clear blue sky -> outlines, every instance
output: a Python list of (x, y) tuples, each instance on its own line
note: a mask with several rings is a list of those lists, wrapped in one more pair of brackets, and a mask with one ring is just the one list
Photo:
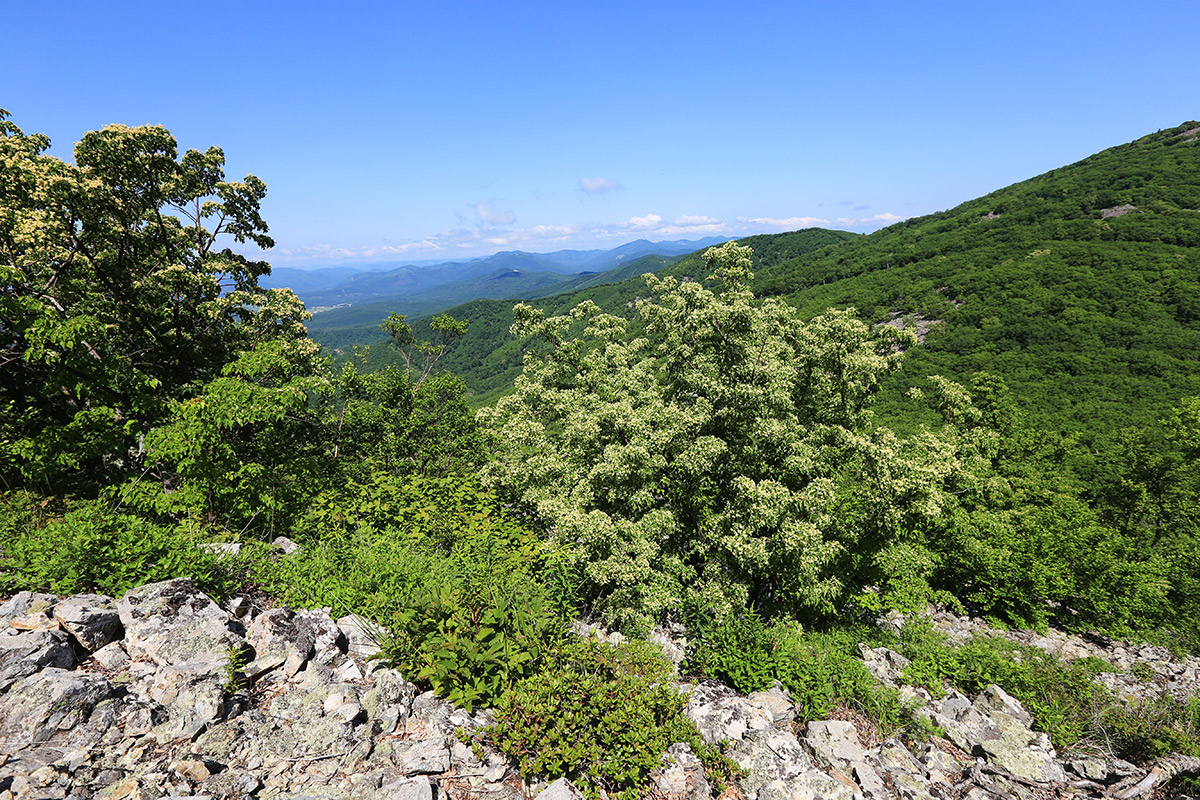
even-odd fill
[(223, 147), (233, 179), (253, 172), (269, 185), (264, 213), (278, 246), (266, 256), (277, 265), (317, 265), (342, 259), (407, 260), (478, 255), (505, 249), (538, 251), (614, 246), (636, 238), (666, 239), (779, 231), (814, 225), (869, 231), (900, 218), (937, 211), (1159, 129), (1200, 117), (1200, 2), (1069, 2), (666, 2), (314, 3), (89, 2), (7, 2), (0, 104), (25, 131), (50, 134), (62, 158), (83, 133), (110, 123), (166, 125), (186, 148)]

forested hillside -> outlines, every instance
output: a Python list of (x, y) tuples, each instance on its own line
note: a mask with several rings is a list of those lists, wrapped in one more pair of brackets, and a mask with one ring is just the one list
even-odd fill
[[(911, 219), (867, 236), (813, 230), (745, 239), (755, 252), (756, 292), (781, 297), (810, 318), (830, 307), (854, 307), (863, 320), (876, 324), (900, 316), (921, 327), (923, 345), (913, 349), (901, 371), (887, 381), (881, 410), (890, 414), (901, 394), (931, 373), (966, 381), (979, 370), (995, 374), (1010, 388), (1019, 407), (1047, 427), (1086, 434), (1155, 421), (1183, 396), (1200, 394), (1200, 186), (1200, 152), (1197, 123), (1189, 123), (1101, 153), (938, 214)], [(473, 321), (452, 369), (488, 399), (515, 374), (521, 360), (502, 320), (505, 302), (455, 307), (449, 313)], [(535, 305), (557, 314), (586, 298), (615, 314), (646, 290), (639, 276), (620, 285), (544, 298)], [(663, 273), (700, 278), (700, 258), (692, 255)], [(895, 424), (907, 424), (898, 410)]]
[[(466, 334), (446, 356), (443, 366), (463, 379), (469, 391), (474, 392), (471, 402), (477, 406), (492, 401), (509, 390), (522, 365), (522, 346), (509, 332), (512, 322), (512, 302), (497, 300), (478, 300), (448, 309), (447, 314), (469, 322)], [(550, 313), (561, 313), (587, 299), (614, 313), (629, 313), (636, 299), (646, 294), (643, 274), (654, 272), (697, 278), (704, 277), (704, 262), (699, 251), (683, 258), (644, 257), (618, 269), (592, 276), (582, 276), (573, 291), (546, 296), (536, 304)], [(855, 234), (821, 229), (810, 229), (790, 233), (749, 237), (740, 241), (755, 249), (757, 265), (768, 266), (845, 241), (857, 238)], [(368, 359), (370, 367), (394, 362), (395, 357), (385, 348), (377, 348)], [(313, 336), (328, 346), (342, 340), (327, 336), (318, 327)], [(542, 298), (542, 294), (525, 294), (524, 299)]]

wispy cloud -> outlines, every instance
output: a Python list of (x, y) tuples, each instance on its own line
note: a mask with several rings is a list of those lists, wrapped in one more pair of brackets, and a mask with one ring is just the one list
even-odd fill
[(472, 206), (480, 223), (487, 225), (500, 225), (504, 226), (511, 225), (516, 222), (516, 214), (512, 211), (506, 211), (498, 209), (492, 202), (477, 203)]
[(769, 232), (764, 229), (770, 229), (770, 232), (788, 231), (806, 228), (827, 226), (831, 224), (828, 219), (815, 217), (793, 217), (783, 218), (761, 217), (747, 219), (739, 217), (738, 222), (763, 229), (754, 232)]
[(603, 177), (584, 177), (579, 180), (580, 189), (584, 192), (591, 194), (602, 194), (617, 190), (624, 188), (619, 181), (611, 178)]
[(608, 248), (639, 238), (654, 241), (672, 239), (696, 239), (709, 236), (739, 237), (765, 233), (774, 233), (813, 227), (833, 227), (861, 231), (872, 230), (907, 218), (891, 213), (883, 213), (868, 217), (841, 217), (833, 220), (810, 216), (736, 218), (728, 221), (702, 214), (681, 214), (669, 219), (658, 213), (648, 213), (613, 222), (590, 222), (506, 228), (515, 222), (515, 213), (496, 209), (492, 203), (475, 204), (476, 222), (459, 218), (458, 226), (424, 238), (400, 244), (354, 247), (323, 244), (297, 248), (278, 247), (266, 254), (267, 259), (279, 265), (361, 260), (453, 258), (471, 257), (506, 249), (546, 252), (562, 249)]

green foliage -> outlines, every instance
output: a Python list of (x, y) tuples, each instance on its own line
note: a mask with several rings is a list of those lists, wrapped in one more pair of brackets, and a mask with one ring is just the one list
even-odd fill
[[(547, 318), (527, 305), (516, 306), (514, 332), (540, 342), (543, 350), (530, 351), (515, 393), (477, 415), (498, 457), (482, 473), (555, 528), (561, 541), (574, 546), (592, 597), (606, 620), (639, 628), (685, 607), (708, 607), (720, 617), (752, 602), (772, 611), (828, 614), (846, 586), (833, 564), (849, 545), (870, 556), (940, 512), (942, 483), (957, 466), (948, 445), (932, 435), (902, 443), (887, 431), (870, 427), (868, 404), (881, 376), (896, 366), (905, 337), (891, 328), (874, 333), (847, 313), (832, 313), (804, 324), (786, 304), (756, 301), (748, 289), (750, 253), (733, 242), (706, 254), (720, 288), (646, 276), (657, 298), (638, 301), (639, 328), (586, 302), (563, 316)], [(857, 485), (857, 519), (839, 525), (834, 517), (839, 485)], [(582, 339), (572, 334), (578, 324), (586, 326)]]
[(49, 519), (36, 526), (23, 524), (0, 526), (0, 593), (23, 590), (46, 591), (65, 596), (88, 591), (119, 597), (130, 589), (152, 582), (187, 576), (201, 589), (218, 600), (237, 587), (231, 567), (215, 555), (199, 547), (194, 537), (123, 512), (115, 511), (99, 500), (84, 504), (61, 517)]
[(906, 626), (902, 634), (901, 652), (912, 661), (904, 670), (905, 681), (940, 694), (947, 684), (973, 695), (994, 683), (1019, 700), (1033, 716), (1035, 729), (1047, 732), (1058, 747), (1070, 748), (1086, 740), (1098, 742), (1100, 716), (1112, 701), (1110, 694), (1093, 680), (1098, 672), (1112, 668), (1096, 660), (1063, 661), (1039, 648), (1019, 645), (998, 637), (976, 636), (959, 646), (949, 646), (944, 637), (915, 623)]
[(630, 642), (615, 648), (593, 640), (567, 641), (547, 656), (548, 662), (538, 673), (519, 682), (495, 709), (497, 724), (487, 732), (499, 750), (518, 763), (523, 779), (538, 775), (552, 780), (566, 775), (590, 798), (597, 798), (603, 790), (609, 797), (636, 799), (648, 773), (661, 765), (662, 754), (675, 742), (687, 743), (704, 763), (712, 781), (720, 787), (736, 767), (721, 757), (718, 748), (703, 744), (693, 724), (682, 713), (686, 700), (672, 684), (669, 666), (652, 645)]
[(538, 667), (541, 649), (558, 637), (563, 625), (555, 610), (570, 602), (538, 580), (544, 564), (555, 556), (540, 538), (514, 521), (496, 499), (465, 478), (408, 478), (378, 471), (371, 482), (328, 491), (316, 498), (302, 526), (309, 531), (302, 554), (281, 561), (256, 578), (270, 590), (300, 606), (335, 606), (367, 616), (391, 632), (383, 641), (386, 657), (411, 679), (466, 707), (489, 704), (518, 679), (530, 675)]
[(65, 490), (86, 490), (141, 470), (139, 437), (168, 414), (171, 400), (189, 398), (240, 352), (267, 340), (303, 338), (303, 307), (289, 290), (261, 290), (257, 281), (270, 267), (219, 247), (223, 237), (267, 247), (273, 246), (258, 211), (266, 186), (251, 175), (241, 182), (224, 181), (224, 155), (217, 147), (177, 155), (176, 141), (164, 128), (111, 126), (84, 135), (75, 147), (74, 165), (45, 154), (50, 142), (45, 136), (24, 134), (0, 112), (0, 342), (6, 379), (0, 387), (0, 406), (6, 409), (0, 429), (6, 461), (20, 472), (4, 476), (10, 485), (31, 482)]
[(241, 673), (247, 662), (247, 653), (242, 647), (232, 646), (225, 651), (221, 669), (223, 677), (222, 689), (228, 695), (232, 696), (237, 694), (245, 688), (245, 676)]
[(256, 525), (269, 537), (284, 530), (306, 504), (313, 485), (330, 466), (324, 461), (322, 427), (309, 408), (309, 396), (327, 386), (311, 340), (273, 340), (243, 352), (193, 398), (172, 402), (172, 416), (146, 435), (147, 469), (123, 489), (125, 501), (150, 514), (175, 520), (194, 529), (209, 527), (241, 533)]
[(1176, 753), (1200, 758), (1200, 699), (1194, 697), (1179, 699), (1168, 694), (1149, 701), (1133, 701), (1126, 704), (1109, 706), (1103, 713), (1102, 722), (1111, 747), (1118, 757), (1137, 763), (1145, 763), (1154, 759)]
[(711, 625), (694, 632), (693, 647), (683, 668), (690, 673), (717, 679), (745, 694), (767, 689), (781, 667), (777, 638), (756, 613), (749, 612), (741, 615), (730, 615)]
[(471, 711), (478, 705), (491, 706), (516, 682), (533, 674), (539, 666), (542, 649), (562, 633), (564, 627), (536, 590), (510, 598), (495, 591), (477, 601), (465, 603), (461, 594), (450, 587), (442, 587), (439, 593), (413, 597), (414, 603), (398, 611), (388, 618), (393, 633), (384, 640), (385, 656), (410, 680), (430, 687), (439, 695)]
[(856, 708), (872, 720), (884, 735), (895, 735), (905, 726), (913, 728), (916, 722), (896, 691), (878, 683), (864, 666), (858, 651), (861, 632), (851, 628), (829, 633), (806, 633), (793, 623), (780, 623), (770, 627), (756, 614), (750, 612), (698, 627), (693, 633), (694, 643), (684, 668), (689, 672), (722, 681), (743, 693), (763, 690), (776, 680), (790, 693), (800, 722), (828, 719), (836, 707), (843, 706)]
[(427, 374), (424, 378), (392, 365), (377, 371), (364, 373), (355, 361), (345, 363), (334, 381), (334, 390), (324, 401), (324, 412), (333, 458), (338, 460), (342, 475), (351, 480), (362, 480), (374, 469), (396, 474), (438, 476), (468, 472), (485, 458), (481, 439), (464, 401), (462, 381), (446, 373)]
[(863, 639), (853, 628), (825, 633), (811, 632), (802, 634), (798, 629), (782, 627), (778, 634), (777, 677), (795, 702), (798, 717), (803, 721), (829, 719), (832, 711), (840, 705), (855, 708), (872, 720), (882, 735), (891, 736), (905, 731), (917, 739), (926, 732), (912, 714), (912, 709), (903, 703), (898, 692), (877, 682), (862, 662), (858, 643)]

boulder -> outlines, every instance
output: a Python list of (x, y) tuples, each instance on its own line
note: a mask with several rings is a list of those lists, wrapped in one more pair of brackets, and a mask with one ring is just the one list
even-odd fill
[(125, 630), (125, 644), (130, 656), (148, 658), (161, 666), (198, 662), (213, 665), (224, 665), (235, 654), (244, 654), (247, 648), (246, 641), (231, 630), (232, 618), (195, 586), (189, 578), (179, 578), (130, 590), (116, 605)]
[(19, 681), (4, 695), (0, 697), (0, 740), (7, 749), (14, 750), (46, 741), (59, 732), (69, 730), (87, 720), (100, 702), (112, 696), (113, 688), (104, 676), (93, 673), (73, 672), (55, 667), (47, 667), (36, 674)]
[(21, 632), (12, 628), (6, 633), (0, 633), (0, 693), (6, 690), (15, 682), (48, 667), (67, 669), (74, 665), (74, 653), (67, 634), (59, 628), (29, 630)]
[(155, 674), (147, 695), (165, 709), (168, 718), (153, 730), (156, 740), (163, 743), (179, 739), (191, 740), (215, 722), (223, 718), (225, 711), (225, 677), (222, 669), (202, 661), (161, 667)]
[(712, 788), (707, 779), (703, 765), (687, 744), (678, 743), (671, 746), (663, 757), (663, 766), (650, 773), (649, 780), (656, 791), (656, 795), (668, 800), (708, 800), (712, 794)]
[(74, 637), (85, 650), (93, 652), (120, 638), (122, 634), (121, 620), (115, 603), (112, 598), (103, 595), (91, 594), (81, 594), (58, 602), (53, 609), (54, 618)]
[(552, 782), (541, 792), (536, 797), (540, 800), (584, 800), (581, 793), (567, 778), (563, 777)]
[(774, 720), (771, 712), (739, 695), (735, 690), (714, 681), (704, 681), (689, 688), (689, 698), (683, 712), (697, 725), (704, 743), (711, 744), (724, 740), (732, 742), (740, 741), (750, 732), (772, 728)]
[(825, 773), (816, 766), (805, 749), (791, 732), (769, 728), (753, 731), (732, 745), (727, 755), (747, 773), (739, 780), (741, 794), (748, 800), (853, 800), (857, 787), (847, 778), (839, 780)]
[(257, 615), (246, 630), (246, 638), (254, 648), (258, 657), (271, 656), (282, 656), (285, 660), (285, 671), (290, 675), (296, 674), (307, 661), (314, 660), (321, 664), (327, 664), (346, 651), (346, 638), (335, 622), (330, 618), (327, 610), (311, 611), (296, 611), (284, 608), (274, 608)]

